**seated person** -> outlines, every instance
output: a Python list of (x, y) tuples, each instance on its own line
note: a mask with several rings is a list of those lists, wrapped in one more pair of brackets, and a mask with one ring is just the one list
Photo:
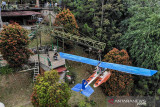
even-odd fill
[(41, 23), (43, 19), (42, 17), (39, 17), (37, 20), (38, 23)]
[(57, 60), (58, 54), (57, 52), (56, 52), (53, 57), (54, 60)]

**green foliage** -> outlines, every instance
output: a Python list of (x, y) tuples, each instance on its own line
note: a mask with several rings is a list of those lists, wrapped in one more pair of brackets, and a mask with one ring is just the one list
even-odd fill
[(160, 87), (157, 91), (157, 94), (160, 95)]
[(32, 104), (37, 107), (50, 107), (48, 106), (57, 107), (65, 107), (69, 105), (67, 103), (71, 95), (70, 90), (70, 89), (66, 83), (61, 83), (57, 82), (59, 81), (59, 76), (57, 72), (58, 71), (53, 70), (51, 71), (47, 71), (43, 74), (45, 75), (39, 75), (36, 79), (36, 83), (34, 87), (34, 90), (31, 97)]
[[(72, 0), (65, 0), (67, 8), (70, 8), (71, 12), (72, 11), (76, 18), (79, 26), (80, 28), (79, 30), (81, 31), (92, 39), (104, 42), (108, 43), (107, 44), (107, 49), (109, 49), (109, 50), (118, 45), (117, 39), (121, 36), (121, 32), (119, 28), (119, 24), (123, 19), (124, 15), (125, 17), (124, 11), (125, 13), (125, 7), (123, 3), (123, 0), (117, 0), (111, 1), (113, 0), (77, 0), (73, 2)], [(104, 1), (103, 6), (102, 5), (102, 1)], [(103, 7), (103, 12), (102, 10)]]
[[(129, 96), (131, 94), (133, 86), (133, 76), (130, 74), (125, 73), (113, 70), (108, 70), (112, 73), (111, 76), (108, 81), (104, 84), (103, 85), (105, 93), (109, 96), (120, 96), (124, 95)], [(127, 52), (124, 50), (119, 51), (118, 49), (114, 48), (114, 49), (108, 52), (104, 57), (103, 61), (104, 61), (112, 63), (122, 64), (127, 65), (131, 65), (131, 61), (129, 60), (129, 56)]]
[(96, 103), (92, 100), (89, 101), (87, 98), (85, 100), (81, 100), (78, 104), (78, 107), (92, 107), (96, 105)]
[[(126, 30), (120, 40), (121, 48), (126, 49), (127, 49), (133, 61), (133, 64), (136, 66), (142, 67), (150, 69), (155, 69), (160, 70), (159, 66), (160, 62), (160, 38), (159, 40), (160, 34), (160, 14), (160, 6), (157, 1), (151, 0), (146, 1), (142, 0), (137, 0), (139, 1), (134, 0), (130, 1), (131, 0), (127, 0), (128, 6), (128, 13), (130, 13), (130, 17), (127, 19), (122, 23), (123, 27), (126, 27)], [(160, 82), (159, 75), (160, 77), (160, 73), (158, 71), (158, 73), (154, 75), (151, 77), (142, 77), (137, 76), (136, 78), (136, 82), (135, 89), (136, 95), (154, 95), (154, 94), (159, 86), (158, 87), (158, 82)]]
[(14, 70), (7, 65), (8, 66), (0, 67), (0, 74), (8, 74), (14, 71)]
[(2, 27), (4, 28), (3, 29), (0, 34), (0, 51), (3, 57), (3, 59), (5, 59), (11, 67), (19, 67), (23, 64), (27, 63), (27, 62), (29, 58), (32, 53), (28, 48), (27, 50), (27, 46), (29, 43), (28, 37), (27, 35), (27, 31), (19, 25), (17, 24), (11, 24), (7, 26)]
[(82, 29), (85, 31), (83, 32), (88, 32), (86, 33), (90, 34), (94, 31), (93, 30), (91, 27), (89, 27), (87, 23), (85, 23)]
[[(76, 75), (75, 72), (69, 71), (71, 72), (67, 72), (65, 75), (65, 79), (64, 77), (66, 83), (69, 84), (74, 83), (76, 79)], [(67, 75), (71, 76), (71, 82), (69, 79), (68, 81)], [(67, 69), (68, 69), (68, 68), (67, 67)]]

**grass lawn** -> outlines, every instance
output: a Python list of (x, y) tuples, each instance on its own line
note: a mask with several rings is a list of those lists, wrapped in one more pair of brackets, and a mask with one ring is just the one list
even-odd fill
[[(44, 45), (52, 45), (52, 40), (53, 40), (53, 42), (54, 44), (56, 40), (55, 40), (51, 38), (51, 36), (46, 34), (42, 32), (41, 35), (41, 44)], [(32, 40), (31, 39), (29, 46), (29, 48), (36, 47), (37, 45), (37, 39), (36, 38)], [(38, 36), (38, 42), (40, 45), (40, 38)]]

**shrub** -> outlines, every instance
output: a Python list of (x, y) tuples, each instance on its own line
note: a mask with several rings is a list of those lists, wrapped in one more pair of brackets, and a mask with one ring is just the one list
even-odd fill
[(0, 74), (7, 74), (13, 72), (14, 70), (7, 65), (8, 66), (0, 67)]
[(9, 26), (4, 26), (3, 29), (0, 34), (0, 50), (3, 57), (8, 63), (11, 67), (18, 67), (22, 65), (23, 64), (27, 63), (27, 62), (29, 58), (32, 53), (28, 48), (27, 50), (27, 46), (29, 43), (28, 37), (27, 35), (27, 31), (18, 24), (16, 23), (12, 24), (7, 25)]
[(59, 76), (57, 72), (58, 71), (53, 70), (51, 71), (45, 72), (44, 75), (38, 75), (36, 79), (36, 83), (34, 87), (34, 90), (31, 97), (32, 104), (37, 107), (50, 107), (48, 106), (57, 107), (65, 107), (69, 105), (67, 103), (71, 95), (70, 94), (70, 89), (66, 83), (61, 83), (57, 82), (59, 81)]
[[(133, 86), (133, 76), (130, 74), (125, 73), (114, 70), (108, 70), (112, 73), (110, 78), (103, 86), (105, 89), (105, 93), (110, 96), (129, 95)], [(131, 65), (131, 61), (129, 61), (129, 57), (128, 53), (124, 50), (119, 51), (118, 49), (114, 48), (114, 49), (110, 51), (104, 56), (104, 60), (102, 60), (107, 62), (121, 64), (127, 65)]]
[(95, 102), (92, 100), (89, 101), (87, 98), (84, 100), (79, 101), (78, 106), (79, 107), (91, 107), (96, 106), (96, 102)]

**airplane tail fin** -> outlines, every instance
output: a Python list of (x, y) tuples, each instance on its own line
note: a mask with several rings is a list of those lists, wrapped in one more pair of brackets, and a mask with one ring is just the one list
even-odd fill
[(85, 80), (82, 80), (82, 89), (83, 89), (87, 88), (85, 86), (89, 83)]
[(87, 87), (85, 86), (89, 83), (85, 80), (82, 80), (82, 84), (79, 83), (75, 85), (72, 89), (72, 90), (77, 92), (81, 91), (81, 94), (86, 95), (84, 96), (88, 97), (95, 91), (91, 88), (92, 87), (88, 85)]

